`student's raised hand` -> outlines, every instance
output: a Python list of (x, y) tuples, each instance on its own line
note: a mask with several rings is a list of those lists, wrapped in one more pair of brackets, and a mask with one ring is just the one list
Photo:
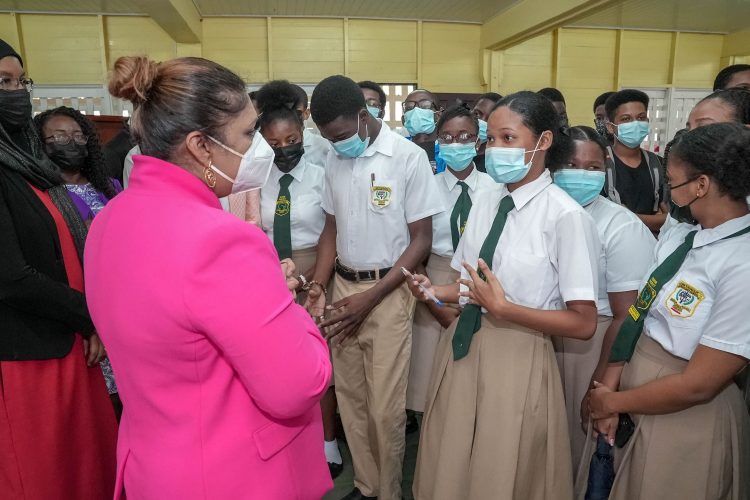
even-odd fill
[(418, 300), (422, 302), (426, 302), (430, 300), (429, 298), (420, 286), (420, 285), (430, 293), (434, 293), (435, 291), (428, 277), (422, 274), (414, 274), (411, 279), (406, 277), (406, 283), (413, 296)]
[(458, 295), (469, 298), (469, 303), (478, 305), (484, 307), (491, 314), (497, 318), (501, 318), (503, 309), (507, 302), (506, 296), (502, 286), (483, 259), (479, 259), (478, 264), (478, 271), (466, 262), (462, 263), (464, 267), (469, 274), (470, 279), (460, 279), (459, 283), (465, 285), (469, 290), (463, 291)]

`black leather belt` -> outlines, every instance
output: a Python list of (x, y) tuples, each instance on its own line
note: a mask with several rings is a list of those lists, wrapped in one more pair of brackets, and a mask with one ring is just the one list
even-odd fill
[(366, 281), (374, 281), (383, 278), (392, 268), (390, 267), (377, 270), (358, 271), (347, 267), (342, 264), (336, 259), (335, 266), (335, 270), (337, 274), (347, 281), (357, 282)]

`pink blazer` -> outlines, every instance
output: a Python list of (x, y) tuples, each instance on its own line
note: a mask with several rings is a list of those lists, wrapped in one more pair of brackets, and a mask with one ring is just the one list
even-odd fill
[(218, 199), (200, 179), (173, 164), (146, 156), (136, 156), (129, 188), (112, 200), (94, 221), (88, 237), (85, 254), (85, 276), (88, 306), (113, 365), (124, 408), (118, 443), (116, 499), (121, 498), (123, 485), (130, 500), (253, 499), (265, 500), (319, 499), (332, 485), (324, 454), (319, 400), (327, 388), (332, 373), (327, 346), (307, 312), (293, 302), (280, 269), (279, 258), (268, 238), (257, 228), (221, 210)]

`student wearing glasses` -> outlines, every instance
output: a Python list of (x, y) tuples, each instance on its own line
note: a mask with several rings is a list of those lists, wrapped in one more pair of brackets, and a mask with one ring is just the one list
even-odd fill
[(383, 119), (385, 114), (386, 96), (384, 91), (380, 85), (372, 81), (361, 81), (357, 84), (362, 90), (368, 112), (376, 119)]
[[(464, 106), (457, 106), (444, 111), (437, 126), (440, 155), (447, 165), (446, 171), (435, 175), (439, 194), (448, 210), (433, 216), (433, 236), (431, 253), (424, 271), (434, 285), (454, 284), (461, 274), (451, 268), (451, 261), (469, 216), (472, 205), (479, 193), (494, 188), (495, 183), (490, 176), (477, 170), (474, 161), (479, 143), (479, 125), (476, 116)], [(451, 306), (439, 307), (434, 302), (418, 303), (415, 311), (412, 340), (412, 354), (407, 392), (407, 409), (422, 413), (425, 407), (429, 380), (439, 339), (459, 314), (459, 308)]]
[(410, 140), (420, 147), (426, 152), (431, 165), (436, 173), (444, 170), (444, 166), (438, 156), (439, 148), (437, 141), (437, 123), (443, 110), (434, 94), (424, 89), (418, 89), (411, 92), (402, 103), (402, 122), (410, 135)]

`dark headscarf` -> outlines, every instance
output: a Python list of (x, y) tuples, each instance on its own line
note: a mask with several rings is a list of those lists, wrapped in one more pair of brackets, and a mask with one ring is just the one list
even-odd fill
[[(48, 192), (52, 200), (63, 216), (75, 242), (79, 256), (82, 262), (84, 244), (87, 232), (87, 228), (63, 184), (63, 180), (59, 169), (46, 155), (41, 141), (37, 133), (31, 116), (29, 116), (27, 125), (20, 131), (11, 135), (0, 125), (0, 168), (7, 168), (20, 174), (25, 180), (39, 189)], [(13, 48), (4, 41), (0, 39), (0, 59), (10, 56), (16, 57), (22, 65), (22, 59)]]

